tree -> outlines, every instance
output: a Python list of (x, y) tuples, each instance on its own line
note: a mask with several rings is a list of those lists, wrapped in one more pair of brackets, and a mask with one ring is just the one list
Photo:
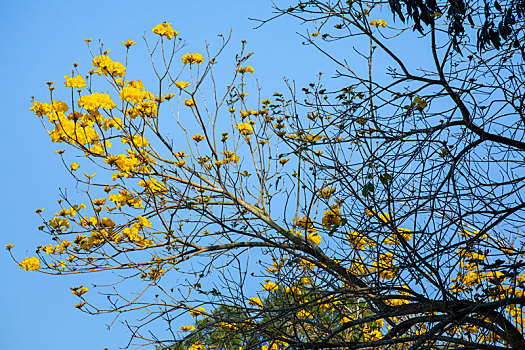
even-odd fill
[[(297, 94), (294, 89), (268, 97), (250, 88), (252, 68), (244, 44), (237, 55), (232, 80), (223, 86), (214, 80), (217, 58), (228, 41), (216, 52), (182, 54), (178, 34), (167, 22), (153, 28), (158, 40), (148, 45), (158, 83), (154, 94), (140, 81), (126, 78), (126, 65), (113, 61), (106, 50), (95, 56), (87, 83), (79, 72), (65, 80), (73, 95), (69, 104), (53, 100), (53, 83), (50, 103), (34, 102), (32, 109), (39, 117), (47, 116), (51, 139), (74, 148), (99, 168), (98, 175), (77, 175), (84, 164), (67, 165), (88, 201), (83, 205), (64, 192), (59, 212), (42, 226), (58, 243), (37, 248), (38, 255), (19, 262), (24, 269), (60, 274), (118, 271), (118, 280), (104, 291), (108, 301), (105, 307), (88, 300), (86, 286), (71, 289), (82, 301), (75, 306), (89, 313), (136, 313), (141, 321), (129, 326), (134, 338), (166, 348), (282, 348), (305, 349), (342, 348), (524, 349), (521, 305), (525, 302), (523, 264), (523, 176), (519, 171), (525, 159), (522, 54), (512, 43), (478, 47), (467, 40), (474, 34), (467, 29), (459, 40), (448, 32), (455, 15), (444, 6), (417, 38), (408, 27), (393, 27), (379, 16), (385, 2), (308, 1), (277, 10), (277, 16), (292, 15), (316, 30), (304, 36), (305, 43), (313, 45), (339, 65), (337, 80), (326, 82), (320, 78)], [(410, 66), (411, 55), (400, 51), (400, 39), (413, 42), (424, 59), (417, 70)], [(161, 336), (149, 334), (155, 321), (167, 321), (168, 333)], [(340, 58), (335, 49), (350, 39), (355, 50)], [(187, 312), (198, 321), (178, 332)], [(68, 153), (60, 152), (65, 164), (70, 164)], [(134, 42), (124, 42), (128, 51)]]

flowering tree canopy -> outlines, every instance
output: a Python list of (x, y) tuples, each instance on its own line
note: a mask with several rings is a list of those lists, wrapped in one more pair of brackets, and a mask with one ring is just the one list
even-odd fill
[[(97, 288), (106, 298), (105, 303), (91, 297), (93, 290), (81, 285), (70, 290), (80, 298), (75, 307), (89, 313), (136, 314), (137, 324), (127, 323), (136, 341), (166, 349), (524, 349), (522, 305), (525, 301), (524, 244), (523, 235), (525, 134), (523, 56), (512, 43), (480, 50), (467, 40), (457, 41), (447, 33), (454, 14), (433, 17), (432, 25), (416, 37), (408, 26), (395, 26), (380, 17), (384, 2), (305, 1), (284, 9), (275, 8), (278, 15), (301, 19), (310, 29), (303, 39), (338, 64), (337, 79), (326, 82), (321, 77), (298, 93), (291, 85), (289, 91), (265, 96), (254, 80), (257, 70), (252, 67), (243, 42), (226, 83), (215, 80), (218, 58), (229, 40), (225, 38), (217, 51), (185, 52), (179, 33), (168, 22), (157, 25), (146, 39), (155, 77), (152, 84), (128, 76), (127, 65), (116, 61), (109, 50), (92, 51), (93, 66), (87, 73), (76, 69), (55, 92), (55, 84), (49, 81), (50, 101), (34, 101), (31, 109), (41, 119), (52, 141), (66, 150), (57, 151), (77, 185), (77, 195), (62, 194), (55, 215), (37, 209), (53, 242), (40, 245), (35, 255), (19, 261), (21, 268), (62, 275), (114, 271), (111, 285)], [(413, 54), (396, 49), (400, 39), (413, 41), (415, 49), (429, 54), (419, 67), (413, 67)], [(332, 46), (352, 40), (356, 55), (344, 57)], [(126, 58), (135, 41), (123, 41)]]

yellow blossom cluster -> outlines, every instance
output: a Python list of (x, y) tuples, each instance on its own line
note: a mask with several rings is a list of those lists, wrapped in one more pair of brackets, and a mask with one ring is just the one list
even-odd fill
[(86, 82), (83, 77), (79, 75), (75, 77), (71, 77), (68, 75), (64, 76), (65, 80), (65, 85), (66, 87), (77, 88), (81, 89), (85, 87), (86, 87)]
[(336, 226), (340, 225), (342, 217), (341, 215), (340, 208), (337, 204), (330, 205), (330, 209), (325, 211), (322, 220), (322, 224), (326, 229), (330, 229), (334, 226)]
[(139, 116), (148, 117), (155, 117), (158, 113), (158, 106), (156, 101), (147, 99), (137, 104), (132, 108), (128, 108), (124, 113), (134, 119)]
[(124, 177), (129, 177), (131, 173), (138, 171), (138, 168), (141, 163), (139, 159), (138, 159), (132, 154), (127, 156), (124, 154), (119, 154), (118, 156), (114, 155), (111, 155), (105, 158), (105, 162), (111, 165), (116, 166), (118, 170), (122, 173)]
[(287, 259), (286, 258), (282, 258), (278, 261), (277, 259), (273, 258), (273, 262), (271, 267), (267, 268), (267, 272), (270, 273), (275, 274), (273, 273), (278, 273), (284, 265)]
[(144, 187), (144, 189), (150, 193), (152, 193), (163, 192), (167, 190), (165, 186), (157, 181), (155, 178), (151, 178), (148, 180), (140, 180), (138, 184), (140, 186)]
[(128, 136), (125, 136), (121, 138), (121, 142), (124, 144), (129, 144), (136, 148), (141, 148), (150, 146), (147, 140), (144, 136), (136, 134)]
[(347, 238), (349, 241), (353, 249), (359, 250), (363, 250), (368, 246), (374, 246), (376, 245), (374, 241), (367, 239), (363, 234), (354, 231), (347, 234)]
[(321, 241), (321, 236), (318, 234), (317, 229), (313, 229), (315, 230), (311, 230), (307, 235), (307, 239), (311, 241), (317, 245), (319, 245)]
[(327, 187), (322, 187), (318, 193), (318, 196), (324, 199), (329, 200), (333, 195), (336, 191), (336, 188)]
[(111, 228), (115, 226), (115, 222), (112, 219), (104, 217), (101, 220), (97, 217), (83, 217), (80, 221), (80, 225), (87, 228), (91, 227), (98, 228)]
[(394, 234), (386, 238), (383, 242), (384, 244), (399, 245), (400, 243), (399, 237), (401, 237), (406, 241), (410, 241), (412, 238), (412, 234), (410, 229), (404, 228), (398, 228), (397, 230), (397, 234)]
[(201, 142), (201, 141), (205, 140), (206, 137), (204, 135), (198, 134), (194, 134), (196, 135), (192, 136), (192, 139), (197, 142)]
[(206, 347), (198, 342), (196, 342), (192, 344), (188, 349), (189, 350), (206, 350)]
[(184, 332), (193, 331), (195, 331), (195, 327), (192, 325), (184, 326), (184, 325), (179, 328)]
[(377, 260), (373, 262), (373, 268), (378, 272), (380, 277), (386, 279), (392, 279), (395, 275), (395, 266), (392, 265), (394, 258), (392, 253), (380, 253)]
[(85, 95), (80, 97), (78, 101), (78, 106), (84, 108), (89, 111), (96, 111), (100, 107), (106, 109), (111, 109), (116, 107), (116, 105), (108, 94), (95, 92), (90, 95)]
[(113, 61), (109, 56), (105, 55), (101, 55), (93, 58), (93, 66), (98, 69), (95, 71), (97, 74), (106, 76), (109, 75), (115, 77), (124, 77), (126, 71), (126, 67), (122, 63)]
[(380, 340), (383, 336), (380, 330), (378, 329), (372, 328), (367, 325), (363, 327), (363, 335), (364, 341), (368, 342), (371, 341), (375, 341)]
[(134, 195), (134, 193), (124, 189), (119, 192), (119, 194), (110, 194), (108, 197), (109, 200), (116, 203), (117, 207), (120, 208), (127, 205), (131, 207), (138, 208), (142, 208), (142, 202), (139, 198)]
[(153, 29), (152, 27), (152, 32), (159, 35), (160, 36), (164, 36), (169, 40), (171, 40), (174, 36), (178, 35), (178, 31), (173, 30), (171, 24), (172, 23), (163, 22), (163, 23), (156, 25)]
[(40, 267), (40, 260), (36, 257), (29, 257), (24, 259), (19, 263), (19, 267), (25, 270), (26, 271), (34, 271), (39, 269)]
[[(127, 227), (122, 230), (122, 235), (130, 241), (140, 246), (148, 246), (152, 244), (153, 243), (152, 241), (147, 239), (142, 235), (139, 232), (143, 229), (144, 225), (141, 222), (135, 223), (130, 227)], [(155, 279), (157, 278), (152, 278)]]
[(131, 81), (127, 82), (125, 87), (120, 91), (120, 98), (125, 101), (137, 104), (147, 99), (154, 100), (154, 95), (150, 92), (145, 90), (143, 83), (139, 80)]
[(254, 72), (254, 70), (252, 66), (243, 66), (238, 68), (237, 67), (236, 71), (242, 74), (249, 73), (253, 74)]
[(196, 64), (202, 64), (204, 60), (203, 55), (200, 54), (196, 52), (193, 54), (187, 53), (181, 58), (184, 65), (185, 64), (191, 64), (189, 65)]
[(382, 28), (386, 27), (387, 24), (386, 21), (382, 20), (372, 20), (370, 23), (371, 26), (380, 27), (384, 27)]
[(191, 316), (195, 317), (202, 316), (200, 315), (204, 316), (206, 311), (205, 308), (201, 307), (196, 307), (198, 308), (191, 309), (190, 312)]
[(41, 117), (45, 115), (49, 116), (53, 111), (52, 105), (51, 105), (47, 103), (42, 103), (37, 101), (33, 101), (33, 104), (31, 108), (30, 108), (37, 116)]
[(191, 98), (192, 99), (184, 99), (184, 105), (190, 107), (194, 107), (195, 105), (195, 99)]
[(64, 218), (54, 217), (49, 222), (49, 226), (57, 232), (62, 232), (66, 230), (70, 227), (70, 224), (68, 220)]
[(181, 81), (177, 81), (174, 85), (180, 89), (184, 89), (189, 86), (190, 86), (190, 83), (189, 82)]
[(253, 133), (253, 129), (252, 125), (248, 122), (244, 123), (243, 122), (239, 123), (234, 127), (238, 129), (240, 134), (245, 136), (249, 135)]
[(278, 286), (276, 283), (269, 281), (267, 283), (263, 285), (263, 289), (267, 291), (274, 291), (278, 290), (279, 287)]
[(126, 40), (128, 41), (122, 41), (123, 45), (127, 47), (128, 48), (136, 44), (136, 42), (130, 39)]
[[(82, 145), (92, 144), (95, 145), (100, 145), (98, 134), (93, 127), (96, 123), (102, 126), (106, 130), (112, 127), (121, 128), (121, 122), (119, 118), (110, 118), (106, 119), (96, 111), (83, 114), (79, 112), (72, 113), (67, 116), (64, 114), (68, 109), (67, 105), (60, 101), (53, 101), (52, 105), (45, 103), (34, 101), (32, 108), (35, 114), (41, 117), (45, 115), (49, 116), (49, 122), (54, 123), (55, 127), (49, 134), (53, 142), (65, 142)], [(97, 108), (101, 104), (105, 107), (111, 107), (106, 105), (106, 101), (97, 97), (91, 99), (85, 97), (89, 107)]]
[(70, 288), (73, 294), (80, 297), (82, 295), (88, 292), (88, 288), (87, 288), (84, 286), (79, 286), (81, 287), (71, 288)]
[(263, 304), (260, 298), (258, 297), (251, 297), (248, 302), (249, 305), (258, 306), (256, 307), (263, 308)]

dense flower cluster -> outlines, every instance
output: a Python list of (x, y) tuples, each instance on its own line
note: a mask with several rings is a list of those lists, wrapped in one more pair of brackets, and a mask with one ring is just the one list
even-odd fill
[(111, 109), (116, 107), (116, 105), (108, 94), (95, 92), (90, 95), (85, 95), (80, 97), (78, 101), (78, 106), (84, 108), (89, 111), (96, 111), (100, 107), (106, 109)]
[(97, 69), (95, 72), (100, 75), (104, 75), (105, 76), (110, 75), (114, 77), (123, 77), (126, 72), (126, 67), (122, 63), (116, 62), (106, 55), (101, 55), (93, 58), (93, 64)]
[(83, 77), (79, 75), (75, 77), (71, 77), (68, 75), (64, 76), (65, 80), (65, 87), (78, 88), (80, 89), (86, 87), (86, 82)]
[(131, 81), (127, 82), (125, 88), (124, 86), (120, 92), (120, 98), (125, 101), (131, 102), (135, 104), (138, 104), (143, 101), (147, 99), (152, 100), (154, 99), (154, 95), (150, 92), (145, 90), (143, 83), (139, 80), (135, 81)]
[(238, 132), (242, 135), (249, 135), (253, 133), (253, 128), (251, 124), (247, 122), (246, 123), (240, 122), (242, 123), (238, 123), (235, 127), (240, 131)]
[(164, 36), (169, 40), (171, 40), (174, 36), (178, 35), (178, 31), (173, 30), (171, 24), (171, 23), (164, 22), (152, 28), (152, 32), (159, 35), (160, 36)]
[(40, 267), (40, 260), (36, 257), (29, 257), (24, 259), (19, 263), (19, 267), (27, 271), (34, 271), (39, 269)]
[(195, 63), (200, 65), (201, 64), (203, 63), (204, 59), (202, 55), (198, 53), (195, 52), (194, 54), (186, 53), (182, 58), (183, 65), (184, 64), (189, 64), (191, 65)]

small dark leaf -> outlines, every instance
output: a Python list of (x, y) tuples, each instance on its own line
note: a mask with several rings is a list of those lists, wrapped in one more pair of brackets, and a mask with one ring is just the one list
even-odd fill
[(392, 180), (392, 176), (389, 174), (386, 173), (384, 174), (379, 177), (381, 182), (383, 185), (387, 185), (388, 181)]
[(373, 184), (374, 183), (368, 182), (363, 188), (362, 193), (365, 197), (369, 194), (374, 192), (375, 188)]

